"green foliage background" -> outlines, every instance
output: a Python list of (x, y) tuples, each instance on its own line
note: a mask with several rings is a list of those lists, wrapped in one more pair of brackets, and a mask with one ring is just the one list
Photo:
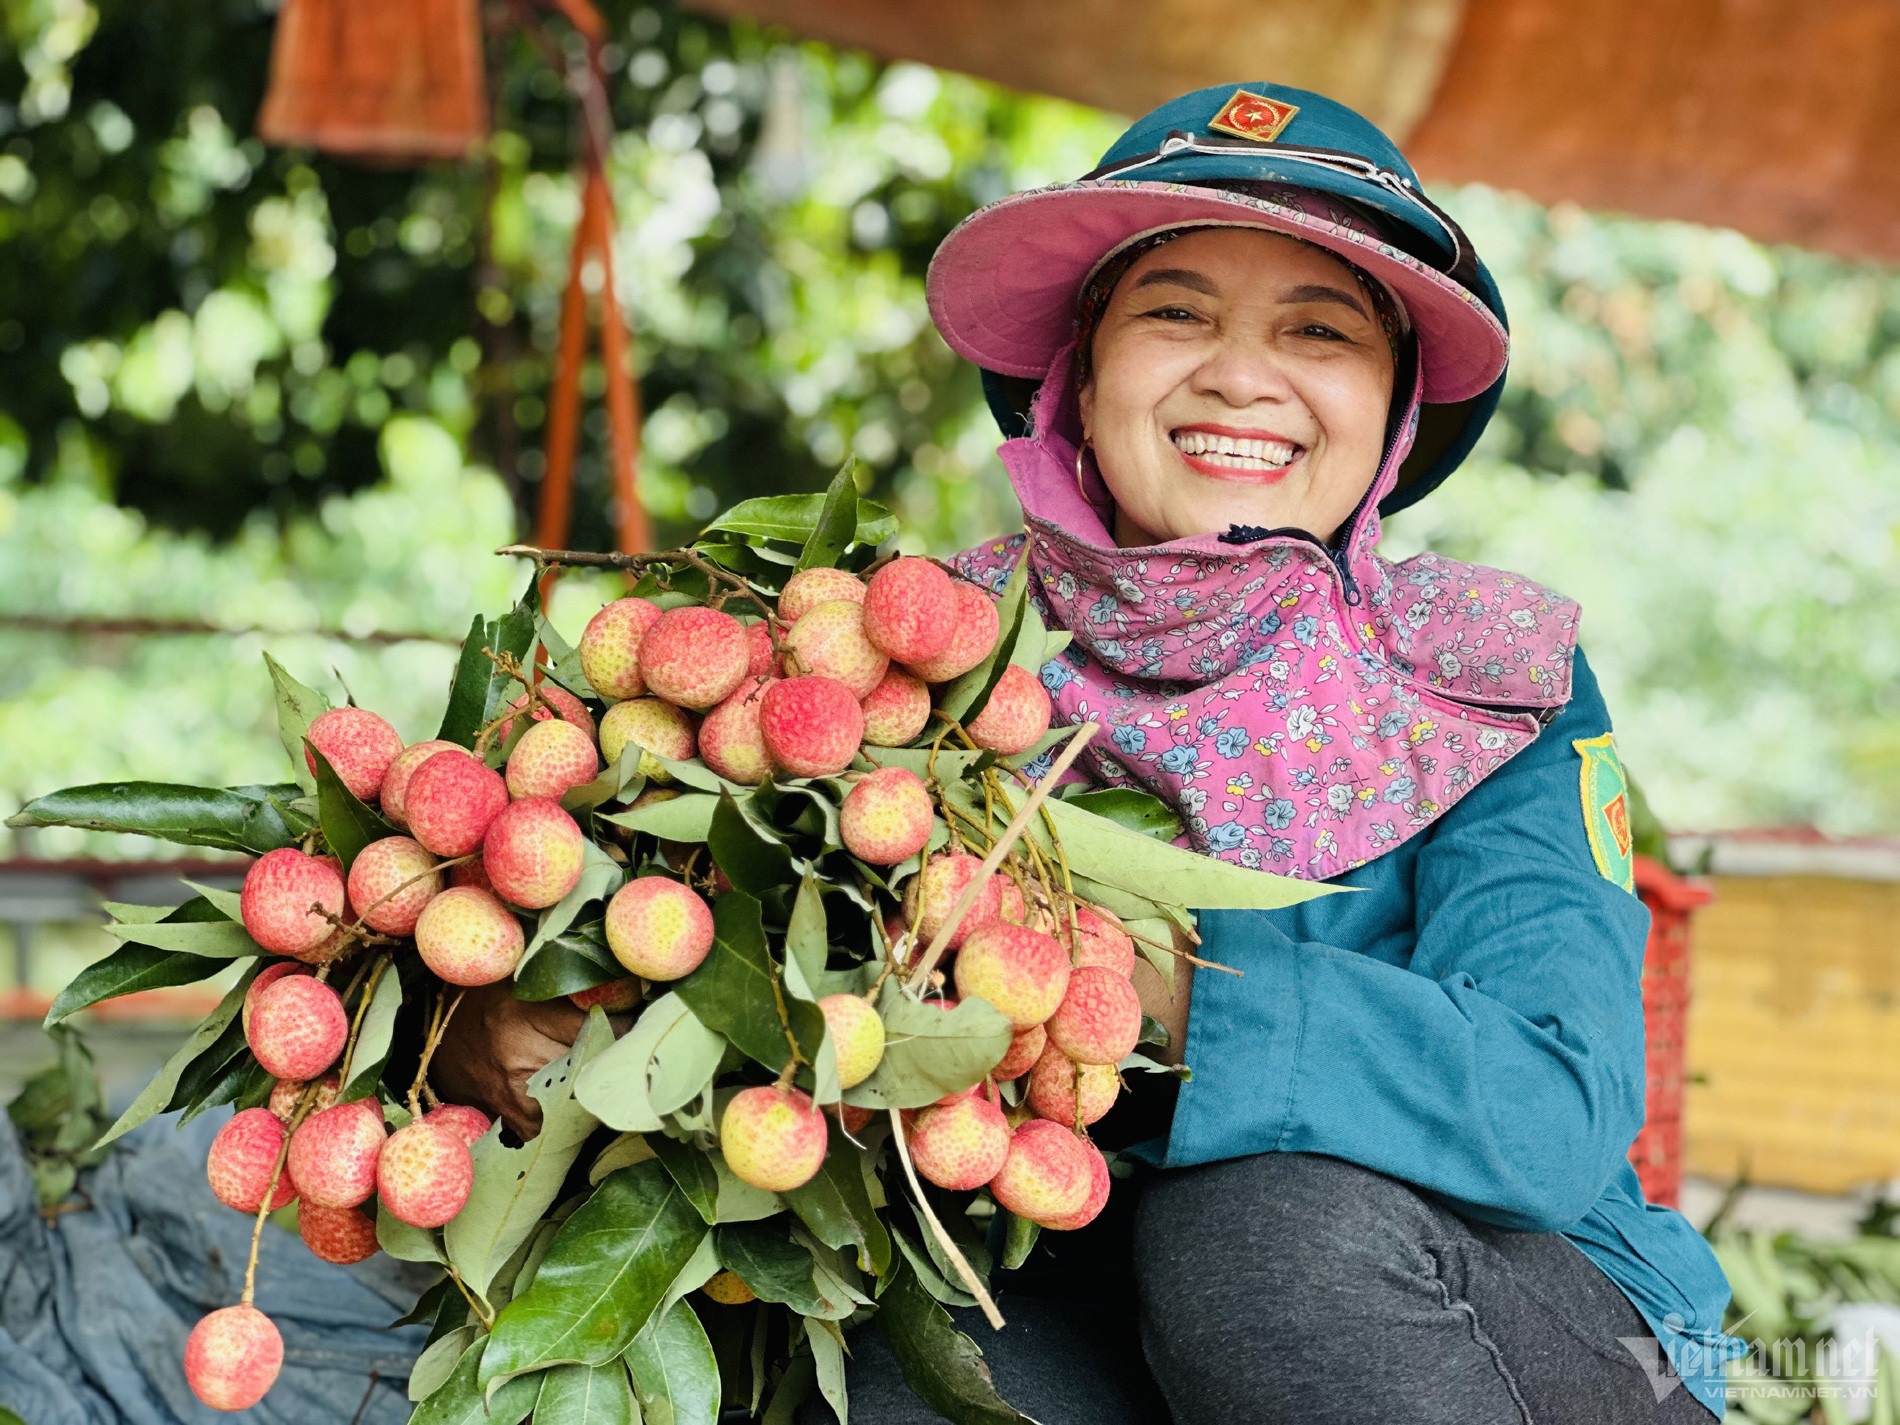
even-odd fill
[[(186, 781), (270, 781), (281, 771), (258, 649), (422, 736), (450, 672), (446, 642), (361, 643), (317, 632), (459, 634), (472, 610), (504, 607), (523, 576), (486, 552), (516, 535), (535, 496), (551, 350), (574, 215), (571, 110), (560, 77), (524, 39), (495, 46), (499, 124), (489, 163), (392, 171), (262, 148), (251, 135), (273, 20), (260, 0), (0, 0), (0, 679), (0, 811), (58, 785), (132, 774)], [(1900, 635), (1890, 614), (1900, 580), (1900, 290), (1889, 273), (1690, 227), (1596, 216), (1475, 189), (1443, 194), (1500, 275), (1518, 341), (1507, 402), (1477, 458), (1431, 501), (1393, 522), (1388, 552), (1427, 548), (1522, 570), (1584, 601), (1586, 646), (1609, 696), (1625, 751), (1664, 820), (1681, 828), (1808, 821), (1842, 833), (1900, 829)], [(817, 488), (847, 452), (904, 521), (906, 545), (944, 553), (1016, 523), (972, 371), (935, 338), (922, 303), (923, 270), (942, 233), (982, 201), (1087, 170), (1120, 122), (1073, 106), (621, 0), (611, 4), (618, 287), (635, 323), (648, 422), (641, 497), (668, 541), (747, 495)], [(7, 626), (22, 617), (170, 617), (266, 631), (235, 637), (82, 637)], [(598, 413), (588, 421), (574, 542), (601, 548), (608, 540)], [(608, 587), (570, 578), (554, 599), (554, 623), (573, 634)], [(81, 833), (42, 833), (41, 854), (80, 849)]]

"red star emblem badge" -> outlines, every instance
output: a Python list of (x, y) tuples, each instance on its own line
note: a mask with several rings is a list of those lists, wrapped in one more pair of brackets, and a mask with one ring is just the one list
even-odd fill
[(1207, 125), (1209, 129), (1263, 143), (1275, 141), (1299, 110), (1297, 106), (1243, 90), (1237, 90)]

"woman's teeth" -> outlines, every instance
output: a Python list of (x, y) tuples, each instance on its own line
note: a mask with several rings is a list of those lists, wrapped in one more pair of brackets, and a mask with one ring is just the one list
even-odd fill
[(1301, 448), (1289, 442), (1255, 438), (1241, 438), (1190, 430), (1173, 432), (1171, 438), (1176, 448), (1186, 455), (1214, 458), (1217, 463), (1239, 469), (1263, 470), (1285, 468), (1296, 456)]

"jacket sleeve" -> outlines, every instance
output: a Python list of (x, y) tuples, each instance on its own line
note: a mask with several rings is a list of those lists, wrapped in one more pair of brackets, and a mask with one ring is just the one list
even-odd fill
[(1351, 925), (1353, 913), (1219, 912), (1202, 917), (1212, 956), (1245, 969), (1244, 978), (1197, 973), (1187, 1049), (1197, 1080), (1183, 1087), (1167, 1155), (1173, 1165), (1266, 1151), (1304, 1151), (1349, 1160), (1427, 1189), (1468, 1215), (1515, 1230), (1560, 1231), (1583, 1218), (1617, 1172), (1644, 1115), (1644, 1041), (1640, 978), (1649, 914), (1635, 897), (1599, 873), (1584, 830), (1577, 740), (1602, 735), (1609, 721), (1593, 679), (1579, 654), (1573, 700), (1533, 744), (1470, 793), (1428, 834), (1409, 869), (1364, 878), (1364, 895), (1411, 895), (1414, 944), (1366, 946), (1300, 938), (1316, 924)]

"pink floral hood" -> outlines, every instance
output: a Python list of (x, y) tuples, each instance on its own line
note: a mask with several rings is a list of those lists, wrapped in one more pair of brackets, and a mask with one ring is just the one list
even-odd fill
[(965, 551), (954, 567), (997, 592), (1029, 545), (1029, 596), (1050, 627), (1069, 630), (1074, 642), (1041, 669), (1060, 724), (1096, 719), (1105, 730), (1078, 764), (1093, 781), (1147, 789), (1181, 810), (1193, 849), (1250, 867), (1321, 881), (1369, 861), (1425, 828), (1533, 739), (1568, 699), (1578, 605), (1518, 575), (1426, 554), (1395, 564), (1379, 556), (1378, 502), (1393, 486), (1417, 425), (1416, 384), (1406, 425), (1350, 527), (1339, 559), (1304, 538), (1275, 536), (1236, 546), (1211, 535), (1142, 548), (1117, 548), (1097, 508), (1110, 502), (1091, 467), (1085, 499), (1074, 476), (1079, 420), (1072, 395), (1071, 350), (1057, 357), (1035, 401), (1031, 436), (1005, 442), (1001, 454), (1025, 513), (1026, 532)]

